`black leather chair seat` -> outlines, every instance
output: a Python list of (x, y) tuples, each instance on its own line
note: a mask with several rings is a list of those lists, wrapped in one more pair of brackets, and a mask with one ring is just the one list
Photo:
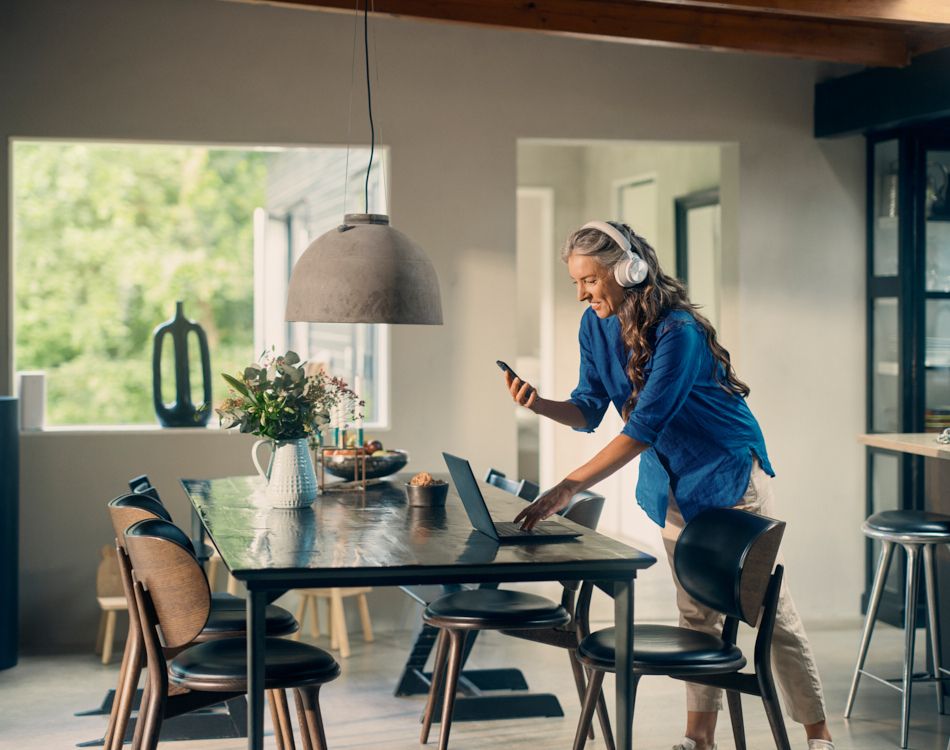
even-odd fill
[[(218, 637), (227, 633), (240, 634), (246, 632), (246, 600), (227, 594), (213, 594), (211, 607), (208, 620), (202, 631), (203, 636)], [(268, 605), (265, 611), (266, 635), (271, 636), (284, 636), (298, 631), (298, 624), (290, 611), (275, 605)]]
[(866, 521), (867, 527), (875, 531), (898, 535), (903, 534), (950, 535), (950, 516), (925, 511), (903, 510), (889, 510), (872, 515)]
[[(247, 643), (244, 638), (222, 638), (194, 645), (181, 652), (169, 663), (169, 673), (173, 682), (193, 689), (246, 691)], [(265, 688), (288, 687), (329, 682), (340, 674), (339, 665), (329, 653), (307, 644), (280, 638), (267, 638), (265, 648)]]
[[(681, 670), (688, 674), (719, 673), (735, 671), (744, 667), (747, 661), (739, 649), (715, 636), (693, 630), (672, 626), (646, 624), (634, 626), (634, 671), (644, 674), (676, 675)], [(580, 643), (578, 654), (581, 660), (600, 670), (613, 672), (615, 661), (615, 632), (614, 627), (594, 632)]]
[(571, 620), (568, 612), (560, 605), (544, 597), (532, 594), (508, 590), (476, 589), (454, 592), (443, 596), (429, 604), (423, 615), (424, 621), (437, 627), (517, 630), (556, 627), (566, 624)]

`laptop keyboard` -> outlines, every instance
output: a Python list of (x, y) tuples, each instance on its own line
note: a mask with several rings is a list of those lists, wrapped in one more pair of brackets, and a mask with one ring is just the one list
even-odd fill
[(528, 531), (521, 528), (520, 525), (512, 522), (495, 522), (495, 528), (500, 537), (509, 536), (538, 536), (561, 535), (571, 532), (570, 530), (556, 523), (541, 523), (532, 530)]

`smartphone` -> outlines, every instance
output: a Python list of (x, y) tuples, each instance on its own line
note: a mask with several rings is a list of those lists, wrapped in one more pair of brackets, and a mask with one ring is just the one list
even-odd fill
[(520, 378), (517, 374), (508, 364), (501, 360), (496, 360), (496, 365), (503, 371), (505, 371), (511, 374), (512, 378)]

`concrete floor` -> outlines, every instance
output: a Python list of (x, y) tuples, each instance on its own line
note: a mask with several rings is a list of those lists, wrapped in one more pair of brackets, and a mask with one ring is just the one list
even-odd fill
[[(51, 748), (62, 750), (103, 734), (105, 717), (74, 717), (73, 712), (97, 706), (107, 688), (114, 686), (117, 664), (103, 667), (94, 655), (24, 656), (16, 668), (0, 673), (0, 749)], [(354, 627), (351, 658), (342, 661), (343, 676), (322, 690), (322, 703), (330, 749), (387, 747), (397, 750), (416, 750), (423, 697), (393, 698), (392, 689), (405, 655), (410, 633), (379, 631), (375, 643), (365, 645)], [(579, 709), (566, 656), (558, 651), (494, 634), (483, 635), (469, 663), (472, 667), (519, 666), (532, 687), (557, 694), (565, 710), (565, 718), (462, 723), (453, 726), (451, 745), (455, 749), (501, 747), (508, 749), (570, 748)], [(841, 717), (859, 637), (860, 621), (830, 624), (810, 623), (809, 633), (824, 679), (830, 725), (839, 750), (883, 750), (898, 746), (899, 694), (867, 680), (862, 685), (853, 717), (847, 723)], [(644, 750), (666, 750), (682, 735), (685, 701), (683, 684), (665, 678), (645, 678), (640, 684), (635, 725), (635, 746)], [(920, 686), (915, 693), (909, 746), (915, 750), (947, 750), (950, 716), (937, 715), (933, 686)], [(882, 625), (875, 637), (869, 667), (887, 675), (897, 675), (902, 643), (899, 630)], [(743, 699), (749, 749), (774, 748), (761, 705), (751, 698)], [(174, 750), (237, 750), (246, 746), (246, 740), (163, 743)], [(723, 749), (733, 747), (728, 715), (722, 715), (719, 741)], [(793, 748), (805, 748), (804, 736), (797, 725), (788, 725)], [(596, 619), (608, 619), (610, 604), (601, 600), (593, 610)], [(612, 710), (613, 693), (611, 676), (605, 685)], [(603, 748), (600, 737), (587, 747)], [(267, 736), (266, 747), (274, 747), (273, 737)], [(651, 596), (648, 589), (642, 592), (648, 604)], [(328, 647), (325, 637), (315, 643)]]

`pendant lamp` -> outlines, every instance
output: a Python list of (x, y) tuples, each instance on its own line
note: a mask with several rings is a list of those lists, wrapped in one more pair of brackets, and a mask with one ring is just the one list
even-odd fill
[(343, 224), (318, 237), (304, 252), (293, 268), (289, 284), (285, 320), (290, 321), (344, 323), (376, 323), (441, 325), (443, 321), (438, 279), (434, 267), (422, 249), (403, 233), (392, 227), (386, 215), (369, 213), (368, 188), (375, 141), (369, 68), (368, 21), (368, 0), (364, 0), (364, 38), (368, 110), (371, 133), (371, 147), (364, 191), (365, 214), (345, 214)]
[(439, 325), (443, 323), (438, 279), (434, 267), (420, 247), (404, 234), (390, 226), (388, 216), (379, 214), (347, 214), (342, 225), (327, 232), (313, 242), (296, 263), (290, 281), (285, 320), (317, 322), (419, 324)]

